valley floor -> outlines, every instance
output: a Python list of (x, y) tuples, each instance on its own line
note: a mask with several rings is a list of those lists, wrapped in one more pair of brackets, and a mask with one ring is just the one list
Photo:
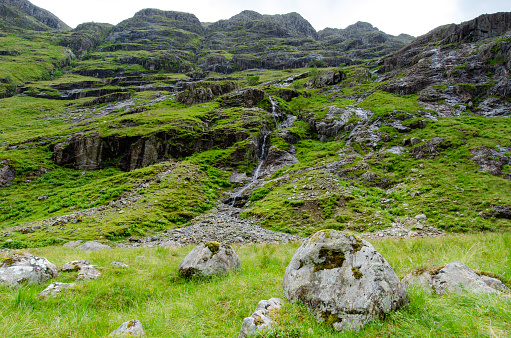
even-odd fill
[[(37, 296), (49, 283), (16, 289), (0, 288), (0, 312), (3, 319), (0, 323), (0, 337), (102, 337), (113, 331), (123, 322), (133, 319), (140, 320), (148, 337), (237, 337), (243, 318), (252, 314), (259, 300), (282, 296), (282, 280), (284, 272), (300, 242), (284, 244), (260, 244), (234, 247), (243, 262), (240, 271), (221, 278), (187, 281), (178, 276), (177, 267), (192, 247), (117, 249), (88, 253), (60, 246), (30, 249), (31, 253), (47, 258), (59, 267), (72, 260), (87, 259), (101, 268), (103, 274), (98, 280), (79, 283), (76, 289), (51, 299), (41, 299)], [(511, 333), (511, 300), (508, 295), (499, 296), (485, 295), (476, 296), (467, 294), (444, 296), (429, 295), (416, 290), (409, 290), (411, 303), (399, 311), (357, 333), (336, 333), (323, 324), (318, 324), (302, 305), (286, 304), (277, 319), (278, 327), (264, 337), (425, 337), (430, 336), (453, 337), (509, 337)], [(482, 233), (475, 235), (448, 235), (436, 238), (376, 239), (370, 241), (389, 262), (400, 277), (417, 267), (437, 266), (460, 260), (473, 268), (498, 274), (507, 285), (511, 285), (511, 233)], [(73, 282), (77, 273), (62, 273), (54, 281)], [(129, 268), (118, 268), (111, 265), (112, 260), (128, 264)]]

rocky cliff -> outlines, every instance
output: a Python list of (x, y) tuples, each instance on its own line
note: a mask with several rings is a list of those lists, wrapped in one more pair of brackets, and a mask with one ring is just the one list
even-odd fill
[(38, 21), (47, 26), (53, 29), (62, 30), (68, 30), (71, 28), (53, 14), (50, 12), (34, 5), (27, 0), (1, 0), (0, 3), (4, 4), (20, 11), (34, 18)]

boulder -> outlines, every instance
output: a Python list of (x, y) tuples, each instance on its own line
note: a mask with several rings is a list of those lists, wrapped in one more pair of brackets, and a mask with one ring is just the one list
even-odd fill
[(196, 247), (186, 256), (179, 266), (179, 273), (183, 276), (187, 278), (194, 276), (210, 276), (214, 275), (225, 274), (240, 267), (241, 262), (239, 257), (230, 245), (219, 244), (218, 242), (206, 242), (208, 243)]
[(483, 146), (479, 148), (471, 149), (470, 151), (474, 156), (470, 160), (474, 161), (479, 167), (479, 171), (487, 172), (495, 176), (499, 176), (502, 175), (502, 170), (504, 165), (510, 163), (507, 157), (493, 149)]
[(249, 317), (245, 318), (242, 324), (240, 332), (238, 338), (242, 338), (254, 335), (258, 332), (266, 329), (270, 329), (273, 323), (273, 319), (271, 318), (275, 313), (279, 311), (284, 302), (282, 299), (274, 298), (268, 300), (263, 300), (259, 302), (254, 313)]
[(56, 266), (48, 261), (46, 258), (38, 257), (26, 252), (17, 252), (2, 261), (0, 265), (0, 284), (3, 284), (11, 286), (15, 286), (24, 283), (33, 283), (37, 284), (42, 283), (51, 278), (58, 276), (58, 270)]
[(97, 270), (95, 265), (87, 265), (89, 266), (84, 266), (80, 269), (76, 280), (78, 281), (83, 280), (87, 280), (98, 279), (101, 275), (101, 271)]
[(111, 249), (110, 246), (106, 245), (93, 241), (89, 241), (77, 247), (76, 248), (76, 249), (84, 251), (92, 251), (107, 250)]
[(140, 321), (134, 319), (127, 322), (124, 322), (121, 326), (111, 333), (108, 335), (113, 337), (120, 336), (145, 336), (145, 334), (143, 330), (143, 327)]
[(9, 165), (5, 165), (0, 167), (0, 188), (8, 185), (12, 184), (15, 178), (15, 171), (8, 166)]
[(442, 295), (446, 293), (462, 293), (466, 291), (472, 293), (494, 293), (498, 291), (496, 290), (486, 284), (475, 272), (462, 262), (454, 262), (447, 265), (442, 269), (436, 275), (432, 276), (433, 283), (433, 287), (436, 293)]
[(419, 269), (419, 271), (413, 272), (405, 276), (402, 281), (407, 288), (411, 286), (420, 288), (427, 292), (433, 292), (441, 295), (445, 294), (469, 292), (478, 294), (485, 293), (507, 292), (510, 290), (498, 279), (482, 275), (479, 275), (462, 262), (448, 263), (445, 267), (429, 270)]
[(65, 290), (75, 287), (77, 285), (74, 283), (52, 283), (39, 294), (40, 297), (54, 297), (58, 294)]
[(78, 240), (76, 241), (72, 241), (68, 242), (63, 245), (65, 247), (71, 248), (75, 248), (76, 247), (82, 243), (82, 240)]
[(340, 71), (328, 70), (330, 71), (325, 72), (322, 76), (314, 78), (314, 79), (307, 83), (307, 87), (312, 88), (321, 88), (332, 85), (336, 85), (342, 81), (346, 78), (346, 74), (344, 72)]
[(407, 292), (392, 268), (370, 243), (355, 236), (332, 230), (325, 230), (317, 233), (304, 242), (296, 252), (286, 270), (283, 282), (284, 294), (290, 302), (302, 301), (312, 311), (316, 314), (318, 321), (326, 322), (338, 331), (347, 329), (358, 330), (368, 322), (377, 319), (409, 302)]
[(433, 139), (427, 142), (422, 145), (412, 148), (410, 152), (415, 159), (433, 158), (439, 155), (439, 154), (442, 149), (446, 149), (451, 146), (450, 142), (445, 142), (445, 138), (435, 137)]
[(91, 265), (90, 264), (90, 261), (86, 260), (76, 260), (78, 261), (74, 261), (64, 264), (64, 265), (62, 269), (62, 272), (77, 271), (79, 271), (82, 267)]

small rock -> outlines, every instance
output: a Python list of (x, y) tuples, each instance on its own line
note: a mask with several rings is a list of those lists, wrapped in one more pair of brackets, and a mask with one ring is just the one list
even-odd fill
[(461, 262), (454, 262), (447, 265), (432, 277), (433, 281), (433, 286), (437, 294), (442, 295), (446, 293), (462, 293), (465, 291), (472, 293), (494, 293), (496, 290), (487, 285), (473, 270)]
[(62, 272), (77, 271), (79, 271), (82, 267), (91, 265), (90, 261), (86, 260), (76, 260), (78, 261), (74, 261), (64, 264), (64, 265), (62, 269)]
[(95, 268), (97, 267), (93, 265), (88, 265), (90, 266), (83, 266), (80, 270), (77, 277), (77, 281), (90, 279), (97, 279), (101, 276), (101, 272)]
[(129, 266), (127, 264), (120, 262), (113, 261), (112, 263), (111, 261), (111, 265), (116, 266), (114, 267), (125, 268), (129, 268)]
[(76, 248), (76, 249), (84, 251), (92, 251), (107, 250), (111, 249), (110, 246), (106, 245), (93, 241), (89, 241), (77, 247)]
[(423, 221), (427, 220), (427, 216), (423, 214), (419, 214), (421, 215), (416, 215), (415, 218), (416, 220)]
[(47, 195), (41, 195), (36, 198), (40, 201), (42, 201), (47, 200), (49, 196)]
[(46, 288), (38, 295), (41, 297), (50, 297), (48, 296), (54, 297), (58, 294), (65, 290), (75, 287), (77, 285), (74, 283), (56, 283), (58, 282), (50, 284), (47, 288)]
[(78, 240), (76, 241), (72, 241), (68, 242), (63, 245), (65, 247), (74, 248), (82, 243), (82, 240)]
[(143, 327), (140, 321), (136, 320), (131, 320), (129, 321), (124, 323), (118, 328), (113, 332), (108, 335), (110, 336), (144, 336), (145, 334), (143, 330)]
[(273, 323), (271, 316), (278, 312), (284, 303), (283, 299), (273, 298), (267, 301), (265, 300), (260, 301), (257, 306), (255, 312), (249, 317), (245, 318), (242, 324), (239, 336), (238, 338), (244, 338), (255, 334), (259, 331), (266, 329), (270, 329)]
[(208, 243), (196, 247), (184, 258), (179, 267), (179, 273), (183, 276), (187, 278), (194, 276), (208, 276), (228, 273), (228, 272), (239, 268), (241, 263), (239, 256), (234, 251), (230, 245), (224, 245), (217, 242), (206, 242)]

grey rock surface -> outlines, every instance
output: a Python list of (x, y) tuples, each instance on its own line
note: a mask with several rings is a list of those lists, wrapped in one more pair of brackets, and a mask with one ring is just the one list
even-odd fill
[(54, 297), (58, 294), (65, 290), (75, 287), (77, 285), (74, 283), (52, 283), (39, 294), (40, 297)]
[(15, 178), (15, 171), (8, 166), (9, 165), (5, 165), (0, 167), (0, 188), (11, 184)]
[(511, 291), (509, 287), (508, 287), (504, 284), (499, 279), (483, 275), (480, 275), (481, 280), (483, 280), (487, 285), (496, 290), (505, 293), (510, 293)]
[(302, 301), (315, 313), (318, 320), (332, 324), (337, 331), (348, 329), (355, 330), (362, 328), (368, 321), (377, 319), (409, 302), (408, 296), (404, 286), (388, 263), (374, 248), (370, 243), (357, 237), (333, 230), (319, 231), (302, 244), (293, 257), (285, 272), (283, 284), (284, 293), (287, 299), (292, 302)]
[(64, 265), (62, 269), (62, 272), (77, 271), (79, 271), (82, 267), (91, 265), (90, 261), (86, 260), (76, 260), (78, 261), (74, 261), (64, 264)]
[(255, 334), (259, 331), (271, 328), (273, 323), (272, 317), (279, 311), (281, 307), (284, 303), (284, 300), (277, 298), (272, 298), (269, 300), (263, 300), (259, 302), (254, 313), (249, 317), (245, 318), (242, 324), (239, 336), (238, 338), (242, 338), (250, 336)]
[(111, 262), (111, 265), (115, 267), (122, 268), (128, 268), (130, 267), (126, 264), (121, 262), (112, 261), (114, 262)]
[(83, 266), (80, 270), (77, 277), (76, 281), (85, 280), (92, 280), (97, 279), (101, 276), (101, 272), (95, 268), (97, 267), (93, 265), (89, 265), (87, 266)]
[(440, 295), (447, 294), (468, 292), (477, 294), (503, 292), (509, 292), (509, 288), (498, 279), (483, 275), (479, 275), (461, 261), (448, 264), (443, 268), (432, 271), (424, 271), (419, 274), (413, 272), (405, 276), (402, 281), (408, 289), (411, 286), (420, 288), (428, 292), (433, 292)]
[(465, 291), (473, 293), (495, 293), (497, 291), (486, 284), (475, 272), (462, 262), (454, 262), (447, 265), (432, 277), (433, 281), (433, 286), (436, 292), (441, 295), (448, 293), (461, 293)]
[(89, 241), (77, 247), (76, 248), (76, 249), (84, 251), (90, 251), (107, 250), (111, 249), (110, 246), (106, 245), (93, 241)]
[(110, 332), (109, 337), (126, 336), (145, 336), (143, 329), (142, 323), (138, 320), (133, 319), (127, 322), (124, 322), (121, 326), (111, 333)]
[(26, 252), (17, 252), (2, 261), (0, 265), (0, 284), (15, 286), (23, 283), (38, 284), (42, 283), (54, 277), (58, 276), (58, 270), (56, 266), (48, 261), (46, 258), (39, 257)]
[(82, 240), (78, 240), (76, 241), (72, 241), (68, 242), (63, 245), (65, 247), (74, 248), (78, 246), (82, 243)]
[(239, 256), (234, 251), (230, 245), (220, 244), (217, 242), (208, 242), (208, 243), (195, 247), (183, 260), (179, 266), (179, 273), (185, 277), (200, 276), (207, 276), (225, 274), (240, 267), (241, 263)]

